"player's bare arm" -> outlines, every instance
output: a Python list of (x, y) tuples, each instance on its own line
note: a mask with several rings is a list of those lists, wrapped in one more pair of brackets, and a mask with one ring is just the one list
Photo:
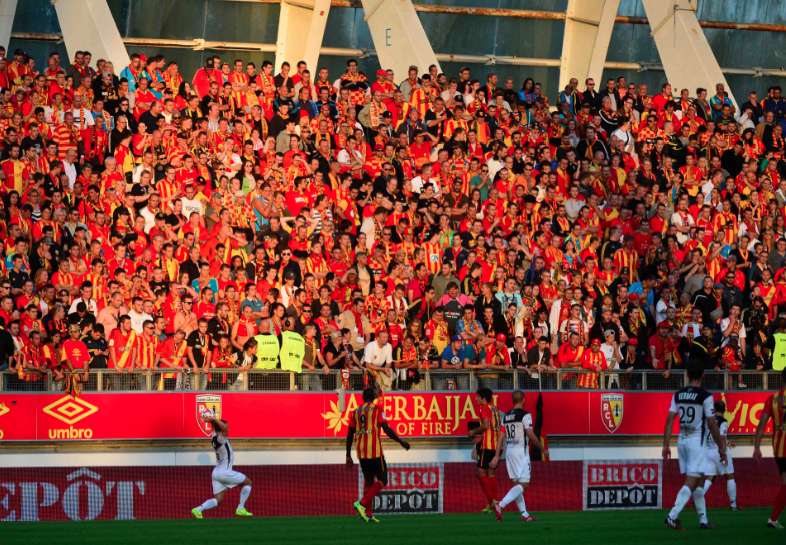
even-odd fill
[(754, 442), (753, 458), (757, 460), (762, 460), (761, 444), (765, 431), (767, 425), (771, 417), (770, 410), (770, 404), (766, 404), (761, 414), (760, 421), (757, 427)]
[(221, 433), (226, 436), (228, 436), (228, 431), (229, 427), (228, 422), (219, 419), (213, 414), (207, 411), (203, 416), (204, 421), (212, 425), (214, 430)]
[(494, 469), (498, 466), (504, 446), (507, 440), (507, 435), (503, 427), (501, 427), (498, 436), (497, 441), (497, 445), (494, 456), (490, 463), (490, 468)]
[(479, 424), (481, 425), (476, 428), (471, 429), (468, 434), (471, 439), (475, 436), (481, 435), (490, 428), (490, 423), (488, 419), (482, 419)]
[(349, 427), (346, 438), (346, 466), (353, 466), (353, 461), (351, 453), (355, 432), (355, 427)]
[(383, 422), (380, 427), (384, 432), (392, 439), (398, 443), (406, 450), (410, 450), (410, 445), (407, 441), (400, 438), (392, 429), (387, 422)]
[(539, 450), (545, 454), (547, 452), (544, 444), (538, 436), (534, 432), (533, 428), (527, 428), (526, 431), (528, 437), (531, 444), (536, 446)]
[(671, 455), (670, 444), (672, 433), (673, 428), (673, 424), (676, 413), (670, 411), (668, 414), (665, 426), (664, 432), (664, 436), (662, 452), (662, 456), (664, 460), (670, 459)]

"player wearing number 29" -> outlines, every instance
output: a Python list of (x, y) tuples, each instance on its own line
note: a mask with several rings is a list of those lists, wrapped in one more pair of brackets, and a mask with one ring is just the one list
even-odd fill
[(685, 483), (678, 493), (673, 507), (665, 520), (667, 527), (675, 529), (682, 529), (678, 516), (692, 497), (699, 518), (700, 528), (709, 529), (702, 476), (704, 470), (706, 451), (704, 443), (707, 429), (717, 446), (721, 464), (725, 464), (727, 451), (725, 439), (719, 432), (718, 422), (714, 417), (714, 402), (711, 394), (702, 388), (703, 367), (700, 363), (692, 362), (688, 367), (687, 371), (689, 386), (678, 391), (673, 396), (666, 423), (664, 434), (663, 455), (665, 460), (671, 457), (670, 443), (674, 418), (679, 416), (679, 437), (677, 445), (680, 473), (686, 476)]
[(510, 479), (514, 484), (501, 501), (495, 505), (495, 512), (498, 520), (502, 521), (502, 514), (506, 506), (514, 501), (521, 514), (522, 521), (531, 522), (535, 520), (527, 511), (524, 495), (531, 479), (531, 465), (529, 451), (530, 442), (543, 450), (541, 443), (533, 431), (531, 414), (524, 410), (524, 394), (520, 391), (514, 391), (512, 395), (513, 409), (503, 416), (496, 453), (491, 465), (496, 466), (504, 445), (507, 471)]
[(354, 439), (357, 434), (357, 453), (364, 478), (364, 496), (353, 504), (354, 509), (365, 522), (380, 522), (372, 513), (374, 499), (388, 481), (386, 464), (382, 450), (381, 433), (382, 429), (392, 439), (399, 443), (405, 450), (409, 450), (410, 446), (408, 442), (398, 437), (388, 424), (382, 409), (376, 402), (377, 392), (372, 388), (368, 388), (363, 391), (363, 404), (355, 410), (350, 421), (346, 441), (346, 462), (349, 467), (353, 465), (351, 450)]
[(207, 500), (199, 506), (192, 509), (192, 515), (198, 519), (203, 519), (203, 511), (217, 507), (223, 499), (226, 490), (242, 484), (239, 501), (235, 514), (242, 517), (249, 517), (253, 514), (246, 510), (245, 504), (251, 492), (252, 481), (242, 473), (233, 470), (234, 451), (228, 438), (229, 425), (226, 420), (218, 419), (211, 411), (207, 411), (202, 414), (202, 419), (207, 423), (211, 424), (213, 431), (211, 437), (212, 445), (216, 455), (216, 465), (212, 473), (212, 484), (214, 497)]

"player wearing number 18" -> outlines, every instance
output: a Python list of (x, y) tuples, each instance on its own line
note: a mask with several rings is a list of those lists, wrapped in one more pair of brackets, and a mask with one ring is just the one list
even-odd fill
[(502, 521), (502, 513), (508, 504), (515, 502), (521, 514), (521, 519), (526, 522), (531, 522), (535, 520), (527, 511), (524, 495), (531, 479), (531, 465), (529, 451), (530, 442), (543, 451), (545, 450), (543, 446), (533, 430), (532, 415), (524, 410), (524, 393), (520, 391), (514, 391), (512, 395), (513, 409), (502, 417), (502, 426), (500, 430), (496, 454), (491, 464), (495, 468), (499, 460), (503, 445), (505, 446), (505, 455), (507, 471), (510, 479), (514, 485), (500, 502), (495, 505), (495, 512), (498, 520)]
[(357, 453), (364, 478), (364, 493), (362, 498), (353, 504), (354, 509), (365, 522), (380, 522), (373, 514), (373, 500), (388, 482), (386, 463), (382, 450), (381, 429), (392, 439), (399, 443), (405, 450), (409, 450), (410, 446), (408, 442), (398, 437), (388, 424), (382, 409), (376, 402), (377, 392), (372, 388), (368, 388), (363, 391), (363, 404), (355, 410), (350, 421), (346, 441), (346, 462), (349, 467), (353, 465), (351, 450), (354, 439), (357, 434)]
[(712, 438), (717, 446), (721, 463), (726, 465), (726, 441), (719, 431), (718, 421), (714, 417), (714, 402), (711, 394), (702, 388), (703, 366), (698, 362), (692, 362), (687, 369), (689, 385), (675, 393), (672, 399), (664, 431), (663, 458), (667, 459), (671, 457), (670, 444), (674, 419), (679, 415), (679, 438), (677, 444), (680, 473), (686, 476), (685, 483), (678, 493), (673, 507), (665, 520), (666, 526), (673, 529), (682, 529), (678, 516), (692, 497), (699, 519), (701, 529), (709, 529), (703, 483), (703, 474), (705, 462), (705, 430), (709, 429)]

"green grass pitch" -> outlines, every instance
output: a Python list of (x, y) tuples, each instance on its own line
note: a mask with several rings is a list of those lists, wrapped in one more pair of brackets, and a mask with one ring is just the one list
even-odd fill
[(378, 524), (367, 524), (353, 517), (264, 518), (145, 521), (129, 521), (10, 523), (0, 524), (0, 544), (5, 545), (109, 545), (113, 544), (134, 545), (182, 544), (193, 545), (220, 545), (265, 543), (287, 545), (419, 545), (423, 544), (472, 545), (540, 544), (621, 545), (676, 544), (703, 545), (753, 545), (786, 544), (786, 532), (766, 528), (767, 510), (751, 509), (735, 513), (725, 510), (711, 511), (710, 516), (717, 528), (707, 531), (699, 530), (694, 511), (688, 510), (681, 516), (686, 529), (678, 532), (663, 527), (664, 511), (601, 512), (591, 513), (539, 513), (536, 523), (522, 523), (515, 513), (507, 513), (504, 523), (497, 523), (492, 515), (475, 514), (463, 515), (387, 516)]

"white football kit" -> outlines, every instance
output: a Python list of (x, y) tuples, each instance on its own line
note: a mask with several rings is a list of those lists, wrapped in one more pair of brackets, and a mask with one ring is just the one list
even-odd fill
[(504, 416), (502, 422), (506, 436), (506, 448), (505, 452), (507, 472), (511, 481), (522, 483), (529, 483), (531, 476), (531, 465), (529, 451), (529, 438), (526, 430), (532, 429), (532, 415), (522, 409), (515, 408)]
[(214, 495), (241, 484), (246, 480), (246, 476), (242, 473), (233, 470), (234, 452), (229, 439), (222, 433), (214, 431), (211, 437), (212, 444), (216, 454), (216, 465), (212, 473), (212, 486)]
[[(727, 446), (726, 452), (727, 462), (725, 465), (721, 462), (719, 449), (708, 430), (704, 442), (706, 450), (703, 471), (704, 476), (730, 475), (734, 473), (733, 462), (730, 451)], [(728, 431), (728, 424), (722, 415), (718, 414), (714, 416), (718, 422), (720, 436), (726, 438)]]
[(707, 450), (704, 445), (707, 434), (707, 420), (714, 417), (714, 402), (711, 394), (702, 388), (694, 387), (686, 387), (674, 394), (669, 411), (677, 415), (679, 419), (679, 437), (677, 445), (680, 474), (697, 477), (703, 475), (704, 461)]

